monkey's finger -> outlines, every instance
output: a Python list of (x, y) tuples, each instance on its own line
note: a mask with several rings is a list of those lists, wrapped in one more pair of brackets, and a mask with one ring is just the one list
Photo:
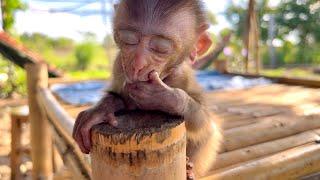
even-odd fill
[(87, 121), (83, 125), (80, 130), (83, 144), (88, 153), (89, 151), (90, 153), (91, 145), (91, 128), (95, 125), (99, 124), (103, 122), (101, 117), (99, 116), (94, 116), (93, 118)]
[(116, 127), (117, 125), (118, 127), (118, 122), (116, 118), (113, 113), (110, 113), (106, 115), (108, 123), (112, 126)]
[(84, 146), (81, 133), (79, 132), (76, 133), (74, 138), (78, 145), (80, 149), (83, 153), (88, 154), (89, 152), (88, 151)]
[(75, 138), (76, 141), (82, 153), (87, 154), (89, 154), (89, 152), (85, 147), (83, 143), (81, 135), (76, 135), (80, 137)]
[[(80, 130), (81, 125), (79, 125), (76, 130), (75, 133), (74, 137), (73, 137), (76, 142), (78, 145), (80, 149), (83, 153), (88, 154), (89, 152), (88, 148), (87, 150), (86, 147), (84, 145), (82, 136)], [(81, 124), (83, 124), (82, 122)]]
[(154, 71), (152, 71), (149, 75), (149, 80), (154, 84), (161, 84), (161, 86), (163, 82), (162, 81), (159, 76), (158, 72)]
[(79, 113), (76, 119), (75, 124), (73, 129), (73, 133), (72, 135), (74, 139), (75, 137), (78, 132), (79, 126), (83, 123), (83, 119), (87, 118), (86, 117), (86, 115), (85, 111), (83, 111)]
[(187, 169), (187, 180), (195, 180), (195, 176), (193, 172), (192, 171), (188, 171)]
[[(152, 84), (157, 85), (156, 91), (157, 90), (163, 90), (163, 88), (168, 89), (169, 89), (169, 85), (168, 87), (161, 79), (158, 73), (159, 72), (153, 71), (149, 74), (149, 79), (150, 79)], [(162, 88), (159, 88), (160, 87)]]

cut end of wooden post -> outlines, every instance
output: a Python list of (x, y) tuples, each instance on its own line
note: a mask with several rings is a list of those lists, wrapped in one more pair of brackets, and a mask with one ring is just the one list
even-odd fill
[(95, 127), (92, 133), (92, 138), (93, 146), (91, 155), (92, 159), (92, 163), (93, 179), (104, 179), (107, 177), (111, 179), (160, 179), (186, 180), (186, 134), (184, 122), (181, 118), (171, 116), (161, 113), (136, 111), (122, 114), (117, 117), (118, 122), (118, 126), (114, 127), (104, 124)]

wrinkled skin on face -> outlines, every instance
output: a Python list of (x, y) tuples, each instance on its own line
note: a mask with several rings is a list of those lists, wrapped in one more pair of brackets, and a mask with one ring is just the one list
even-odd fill
[[(186, 93), (168, 86), (163, 81), (186, 59), (193, 55), (190, 53), (192, 46), (187, 46), (184, 44), (193, 44), (195, 31), (192, 30), (196, 29), (188, 27), (195, 27), (194, 18), (189, 11), (182, 11), (178, 12), (168, 20), (162, 21), (155, 21), (151, 19), (146, 21), (135, 21), (125, 15), (127, 10), (120, 5), (116, 18), (121, 14), (121, 18), (114, 24), (115, 38), (116, 42), (120, 50), (120, 54), (119, 58), (121, 66), (125, 79), (123, 90), (133, 104), (138, 108), (146, 110), (160, 110), (171, 114), (182, 115), (185, 107), (185, 103), (188, 99)], [(186, 19), (183, 21), (180, 19)]]
[[(192, 48), (187, 45), (193, 44), (195, 37), (189, 27), (195, 27), (194, 18), (190, 12), (186, 11), (177, 12), (173, 17), (165, 21), (155, 21), (151, 19), (149, 21), (137, 22), (134, 21), (125, 15), (126, 9), (125, 7), (120, 6), (116, 17), (121, 16), (114, 26), (115, 36), (115, 40), (120, 50), (120, 59), (127, 83), (141, 81), (149, 81), (149, 74), (153, 71), (157, 72), (162, 80), (169, 75), (171, 70), (183, 62), (186, 58), (190, 56), (190, 50)], [(184, 22), (180, 20), (184, 18)]]

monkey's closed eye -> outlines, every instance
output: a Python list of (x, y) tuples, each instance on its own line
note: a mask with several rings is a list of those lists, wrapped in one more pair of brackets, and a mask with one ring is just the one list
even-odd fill
[(149, 45), (152, 50), (158, 53), (165, 54), (169, 53), (171, 52), (173, 48), (173, 44), (172, 44), (171, 40), (166, 39), (164, 38), (158, 37), (154, 37), (150, 40), (150, 44)]
[(119, 30), (118, 33), (119, 40), (123, 43), (127, 45), (137, 45), (139, 43), (140, 39), (138, 34), (136, 34), (138, 33), (133, 31), (127, 30)]

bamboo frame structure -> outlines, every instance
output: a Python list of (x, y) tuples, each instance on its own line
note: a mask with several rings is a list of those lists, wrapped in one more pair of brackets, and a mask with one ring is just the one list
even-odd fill
[(20, 170), (20, 166), (22, 162), (21, 156), (26, 148), (22, 146), (22, 137), (23, 129), (22, 131), (23, 124), (28, 122), (28, 114), (12, 112), (11, 115), (11, 146), (10, 161), (11, 175), (11, 179), (13, 180), (22, 178)]
[[(254, 124), (242, 127), (236, 128), (231, 129), (224, 132), (224, 138), (223, 147), (221, 152), (226, 152), (256, 144), (265, 142), (292, 135), (305, 131), (320, 128), (320, 122), (317, 116), (309, 116), (298, 118), (293, 118), (295, 117), (290, 118), (290, 116), (284, 116), (281, 115), (277, 116), (269, 117), (261, 123)], [(243, 136), (248, 132), (258, 132), (266, 129), (268, 129), (268, 131), (264, 133), (256, 133), (249, 136)], [(307, 120), (310, 123), (306, 123)]]
[(29, 107), (30, 111), (32, 152), (33, 170), (33, 179), (52, 179), (53, 175), (53, 169), (54, 149), (51, 143), (54, 143), (62, 158), (64, 163), (77, 179), (90, 179), (90, 169), (89, 162), (86, 161), (84, 156), (80, 151), (78, 147), (72, 139), (72, 131), (74, 124), (74, 119), (71, 118), (58, 103), (48, 88), (48, 71), (45, 64), (28, 64), (26, 67), (27, 71)]
[(32, 174), (33, 179), (51, 179), (53, 170), (52, 155), (52, 141), (50, 128), (49, 123), (45, 115), (41, 112), (41, 108), (37, 101), (37, 96), (36, 98), (38, 88), (47, 88), (48, 84), (48, 72), (46, 64), (36, 64), (38, 65), (31, 64), (27, 64), (25, 67), (27, 71), (27, 81), (28, 99), (30, 115), (29, 115), (31, 127), (31, 147), (32, 145), (31, 153), (33, 165)]
[(77, 145), (72, 138), (72, 131), (74, 124), (74, 119), (71, 118), (58, 103), (54, 97), (48, 89), (45, 89), (39, 88), (37, 97), (39, 102), (42, 106), (44, 111), (47, 115), (52, 128), (53, 135), (54, 139), (54, 144), (62, 157), (65, 165), (71, 170), (73, 175), (80, 179), (90, 179), (91, 175), (91, 171), (89, 163), (81, 152)]
[(286, 179), (297, 179), (302, 177), (302, 176), (320, 171), (319, 162), (320, 164), (320, 145), (314, 142), (308, 144), (279, 153), (263, 158), (253, 161), (243, 163), (213, 172), (208, 176), (201, 179), (203, 180), (220, 179), (227, 180), (231, 180), (238, 179), (236, 180), (259, 179), (267, 179), (271, 180)]

